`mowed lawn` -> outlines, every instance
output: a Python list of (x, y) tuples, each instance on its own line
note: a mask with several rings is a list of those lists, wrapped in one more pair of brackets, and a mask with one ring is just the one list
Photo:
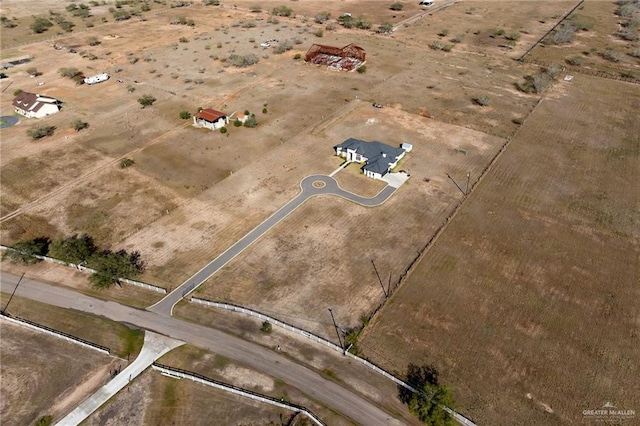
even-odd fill
[(559, 82), (550, 90), (496, 163), (413, 272), (366, 329), (361, 345), (365, 355), (388, 369), (403, 373), (408, 362), (431, 362), (440, 372), (442, 382), (451, 385), (460, 410), (479, 424), (583, 424), (583, 410), (597, 409), (610, 400), (619, 409), (638, 409), (640, 402), (638, 317), (640, 294), (640, 186), (640, 119), (640, 86), (584, 76), (579, 76), (571, 83)]

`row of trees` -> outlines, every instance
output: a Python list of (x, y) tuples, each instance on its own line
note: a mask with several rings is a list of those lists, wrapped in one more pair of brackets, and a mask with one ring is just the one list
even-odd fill
[(35, 255), (52, 257), (67, 263), (85, 266), (97, 271), (89, 277), (89, 282), (94, 288), (101, 289), (108, 288), (115, 284), (120, 284), (119, 278), (134, 278), (145, 270), (145, 264), (138, 251), (129, 252), (122, 250), (116, 252), (109, 250), (100, 250), (95, 244), (93, 238), (87, 235), (73, 235), (72, 237), (53, 240), (45, 237), (41, 237), (16, 243), (13, 247), (14, 250), (7, 250), (3, 253), (2, 260), (8, 260), (13, 263), (33, 264), (41, 261)]

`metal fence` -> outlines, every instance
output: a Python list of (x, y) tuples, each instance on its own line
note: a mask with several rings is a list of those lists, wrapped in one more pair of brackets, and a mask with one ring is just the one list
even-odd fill
[(107, 355), (110, 355), (110, 349), (106, 347), (96, 344), (74, 336), (36, 323), (22, 318), (9, 316), (5, 313), (0, 315), (1, 317), (8, 321), (39, 331), (78, 345), (101, 352)]
[[(342, 353), (346, 356), (360, 363), (393, 381), (396, 385), (401, 386), (413, 392), (419, 391), (403, 381), (375, 364), (365, 359), (351, 353), (338, 345), (312, 333), (301, 329), (272, 317), (254, 310), (240, 306), (232, 304), (211, 301), (192, 297), (191, 302), (242, 313), (258, 318), (262, 320), (308, 338), (316, 342), (324, 345), (334, 350)], [(464, 425), (475, 426), (473, 422), (456, 412), (447, 407), (443, 407), (455, 420)]]
[[(79, 270), (83, 272), (91, 273), (95, 273), (95, 270), (84, 266), (65, 262), (60, 260), (45, 256), (37, 255), (31, 255), (31, 256), (44, 261), (51, 263), (67, 266)], [(165, 294), (167, 293), (167, 290), (164, 288), (149, 284), (125, 278), (118, 278), (119, 281), (135, 286), (147, 289), (153, 291)], [(15, 251), (15, 249), (6, 246), (0, 245), (0, 250), (11, 250)]]
[(184, 378), (222, 390), (281, 408), (293, 411), (297, 413), (301, 413), (306, 416), (318, 426), (327, 426), (324, 422), (309, 410), (305, 407), (294, 404), (265, 395), (241, 388), (212, 379), (202, 375), (177, 368), (164, 365), (157, 363), (153, 363), (152, 368), (168, 376), (178, 378)]

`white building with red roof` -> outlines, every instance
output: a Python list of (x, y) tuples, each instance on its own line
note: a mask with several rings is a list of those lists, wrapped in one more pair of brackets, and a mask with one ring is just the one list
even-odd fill
[(225, 113), (211, 109), (204, 109), (199, 112), (193, 117), (194, 126), (207, 128), (211, 130), (219, 129), (229, 124), (229, 117)]
[(17, 95), (12, 104), (15, 108), (15, 112), (29, 118), (40, 118), (59, 112), (61, 101), (48, 97), (37, 94), (26, 92), (22, 92)]

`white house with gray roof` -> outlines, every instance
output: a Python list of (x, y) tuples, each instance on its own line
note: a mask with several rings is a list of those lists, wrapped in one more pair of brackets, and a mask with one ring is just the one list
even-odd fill
[(362, 169), (366, 176), (376, 179), (380, 179), (394, 168), (396, 167), (400, 159), (402, 159), (407, 151), (401, 147), (395, 148), (386, 144), (376, 141), (368, 142), (353, 138), (349, 138), (342, 143), (334, 147), (337, 155), (344, 158), (348, 161), (361, 163), (365, 163)]

